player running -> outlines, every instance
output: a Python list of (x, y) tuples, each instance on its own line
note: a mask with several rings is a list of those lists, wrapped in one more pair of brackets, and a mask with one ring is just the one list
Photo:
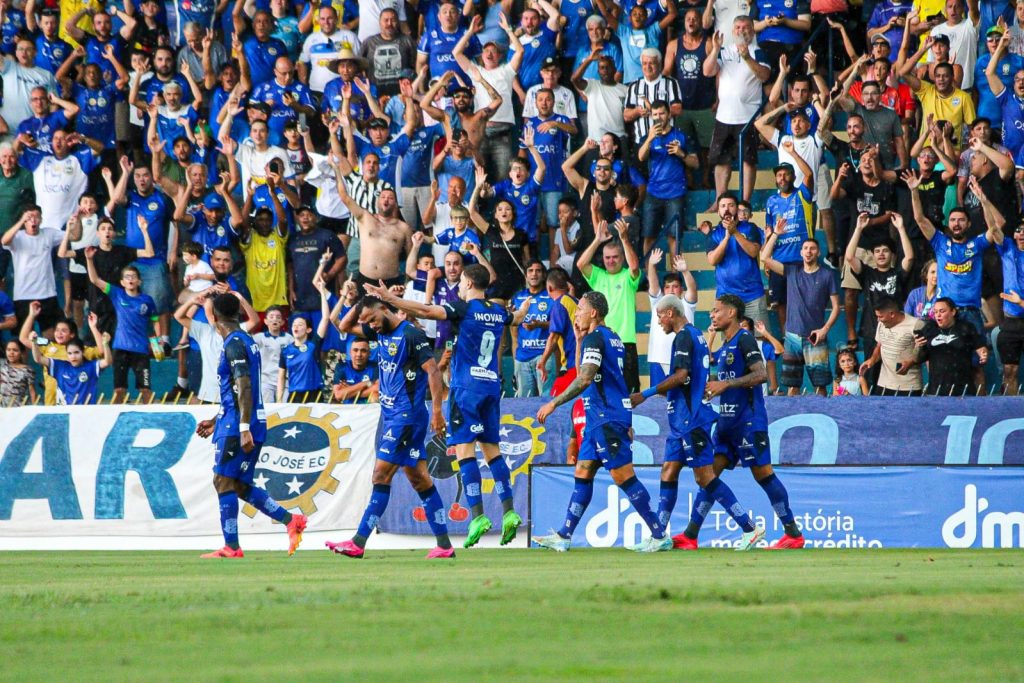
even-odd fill
[(217, 295), (213, 302), (214, 324), (224, 343), (218, 367), (221, 409), (216, 418), (199, 422), (195, 433), (202, 438), (213, 436), (216, 457), (214, 483), (219, 499), (221, 526), (225, 544), (221, 549), (200, 556), (205, 559), (224, 558), (228, 560), (245, 556), (239, 545), (237, 521), (239, 507), (238, 500), (243, 500), (273, 519), (286, 525), (289, 541), (289, 556), (293, 555), (301, 542), (308, 519), (303, 515), (290, 513), (269, 497), (266, 491), (252, 485), (256, 464), (267, 433), (266, 420), (260, 387), (261, 361), (258, 347), (250, 336), (239, 327), (240, 302), (235, 292)]
[(658, 521), (666, 528), (677, 500), (679, 475), (683, 464), (692, 469), (694, 477), (705, 498), (719, 502), (743, 530), (742, 540), (736, 550), (748, 550), (766, 534), (764, 528), (754, 525), (750, 516), (739, 503), (732, 490), (714, 472), (714, 437), (718, 415), (704, 399), (706, 385), (709, 378), (710, 352), (703, 334), (687, 320), (682, 300), (673, 295), (666, 295), (658, 303), (656, 309), (658, 323), (667, 335), (674, 334), (669, 376), (657, 385), (630, 397), (634, 408), (658, 393), (666, 396), (670, 435), (667, 441), (661, 476)]
[[(403, 468), (407, 478), (422, 500), (429, 525), (437, 540), (437, 546), (428, 553), (427, 559), (455, 557), (455, 552), (449, 539), (442, 500), (429, 474), (424, 455), (428, 424), (440, 435), (446, 426), (441, 412), (443, 385), (432, 350), (432, 344), (420, 329), (396, 315), (395, 310), (373, 296), (365, 298), (346, 315), (339, 325), (341, 331), (378, 341), (381, 416), (377, 432), (377, 456), (372, 477), (373, 491), (353, 539), (339, 542), (326, 542), (326, 546), (334, 552), (352, 558), (362, 558), (367, 540), (384, 513), (389, 501), (392, 481), (399, 468)], [(425, 400), (428, 384), (431, 396), (433, 414), (428, 418)]]
[(481, 476), (475, 452), (478, 443), (487, 463), (503, 508), (501, 545), (509, 544), (515, 537), (523, 519), (514, 510), (510, 470), (499, 448), (501, 379), (499, 373), (499, 344), (511, 317), (501, 305), (487, 301), (485, 293), (490, 281), (490, 273), (483, 265), (473, 264), (464, 269), (459, 282), (459, 300), (438, 307), (400, 298), (382, 286), (365, 285), (368, 293), (417, 318), (449, 321), (458, 325), (458, 335), (455, 343), (451, 367), (451, 389), (448, 402), (449, 412), (447, 446), (454, 446), (464, 489), (473, 515), (464, 545), (467, 549), (476, 544), (484, 533), (491, 529), (493, 522), (484, 514), (481, 487)]
[(584, 337), (580, 347), (577, 377), (565, 390), (538, 410), (537, 419), (541, 425), (558, 406), (571, 402), (582, 393), (587, 420), (575, 470), (575, 484), (563, 528), (546, 536), (534, 536), (533, 540), (537, 545), (561, 552), (569, 551), (572, 534), (590, 503), (593, 493), (593, 482), (599, 461), (608, 469), (614, 482), (622, 489), (653, 534), (631, 549), (640, 552), (655, 552), (672, 549), (672, 541), (665, 534), (664, 528), (650, 508), (650, 495), (635, 475), (632, 463), (631, 403), (623, 374), (624, 345), (620, 338), (603, 324), (608, 311), (607, 299), (600, 292), (590, 291), (580, 300), (575, 313), (577, 328)]
[[(768, 379), (763, 358), (753, 335), (739, 327), (744, 311), (744, 302), (733, 294), (717, 298), (711, 314), (713, 328), (723, 333), (726, 341), (719, 351), (718, 380), (708, 381), (705, 391), (705, 401), (720, 396), (720, 408), (713, 468), (716, 478), (725, 469), (738, 465), (749, 468), (755, 479), (765, 491), (776, 514), (784, 525), (785, 535), (770, 545), (770, 549), (803, 548), (805, 541), (790, 509), (787, 490), (773, 471), (767, 429), (768, 423), (762, 386)], [(684, 532), (672, 538), (676, 548), (696, 549), (698, 533), (715, 500), (702, 488), (694, 498), (689, 523)]]

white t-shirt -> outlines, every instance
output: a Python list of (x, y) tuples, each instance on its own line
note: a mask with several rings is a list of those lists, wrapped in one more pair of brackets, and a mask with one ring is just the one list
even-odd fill
[(335, 170), (324, 155), (311, 153), (309, 157), (312, 167), (305, 178), (305, 182), (317, 188), (317, 193), (315, 203), (315, 209), (320, 216), (339, 219), (349, 218), (351, 213), (340, 197), (337, 190)]
[(87, 190), (88, 178), (77, 155), (72, 153), (59, 160), (53, 154), (48, 154), (40, 160), (33, 173), (34, 186), (36, 194), (36, 200), (42, 211), (42, 226), (62, 231), (71, 215), (77, 206), (80, 197)]
[(261, 393), (264, 403), (276, 402), (276, 394), (278, 375), (278, 369), (281, 350), (294, 341), (289, 333), (283, 331), (276, 337), (271, 335), (266, 330), (253, 336), (253, 340), (257, 344), (261, 358)]
[[(824, 145), (817, 133), (798, 139), (791, 135), (783, 135), (780, 131), (776, 130), (770, 142), (777, 147), (779, 164), (788, 163), (793, 166), (795, 173), (794, 187), (799, 188), (804, 182), (804, 176), (794, 158), (781, 146), (784, 141), (792, 141), (796, 154), (805, 161), (810, 168), (816, 171), (820, 168), (823, 159)], [(816, 188), (816, 183), (812, 180), (808, 184), (813, 194)]]
[[(433, 234), (436, 236), (451, 226), (450, 216), (451, 206), (446, 202), (439, 202), (435, 204), (436, 212), (433, 224)], [(432, 246), (432, 252), (434, 256), (435, 265), (443, 269), (445, 255), (450, 251), (449, 245), (444, 245), (434, 242)]]
[(556, 243), (562, 252), (556, 264), (568, 273), (572, 273), (573, 265), (576, 260), (576, 252), (564, 253), (564, 243), (570, 243), (577, 238), (580, 228), (578, 221), (574, 221), (574, 223), (568, 227), (567, 231), (560, 226), (557, 228), (556, 239)]
[[(200, 275), (214, 275), (214, 272), (210, 265), (201, 259), (199, 259), (194, 263), (185, 267), (184, 277)], [(189, 291), (196, 292), (204, 291), (213, 286), (213, 281), (206, 279), (192, 279), (188, 285)]]
[(350, 47), (354, 54), (360, 53), (360, 41), (353, 32), (346, 29), (339, 28), (328, 37), (320, 31), (313, 32), (304, 41), (300, 56), (299, 61), (309, 65), (309, 80), (308, 87), (312, 92), (322, 93), (326, 84), (341, 76), (336, 72), (330, 70), (330, 63), (338, 58), (340, 52), (343, 47)]
[[(666, 333), (657, 322), (656, 306), (664, 295), (660, 292), (655, 296), (648, 295), (650, 303), (651, 317), (648, 346), (648, 362), (661, 364), (666, 366), (670, 364), (675, 333)], [(692, 324), (695, 318), (697, 304), (688, 302), (685, 298), (680, 297), (683, 303), (686, 319)]]
[[(559, 85), (554, 89), (554, 103), (553, 112), (573, 120), (577, 118), (577, 110), (574, 94), (566, 87)], [(527, 92), (523, 110), (523, 118), (530, 118), (538, 116), (536, 101), (537, 94), (543, 87), (542, 83), (531, 87)]]
[(43, 86), (49, 93), (57, 93), (57, 85), (53, 74), (40, 67), (24, 67), (17, 63), (12, 54), (4, 58), (0, 73), (2, 79), (4, 95), (0, 113), (11, 131), (17, 131), (18, 125), (33, 116), (29, 102), (32, 89)]
[[(750, 120), (760, 107), (762, 99), (762, 83), (740, 56), (735, 46), (729, 46), (722, 49), (719, 54), (718, 63), (720, 68), (718, 94), (719, 104), (716, 114), (716, 120), (724, 124), (741, 125)], [(768, 67), (765, 56), (755, 43), (750, 46), (749, 50), (753, 59), (758, 63)]]
[(56, 297), (55, 275), (53, 270), (51, 251), (63, 242), (63, 233), (59, 230), (45, 227), (40, 229), (38, 236), (30, 236), (23, 229), (16, 233), (11, 244), (3, 247), (11, 252), (14, 276), (13, 301), (31, 300), (39, 300)]
[(624, 104), (628, 90), (626, 86), (618, 83), (614, 85), (605, 85), (596, 79), (587, 79), (585, 91), (587, 98), (587, 108), (588, 138), (597, 141), (606, 133), (612, 133), (620, 137), (625, 136), (625, 125), (623, 116)]
[(753, 5), (747, 0), (715, 0), (713, 6), (715, 22), (715, 31), (722, 33), (724, 38), (723, 46), (731, 46), (735, 44), (736, 39), (733, 33), (733, 21), (738, 16), (752, 16)]
[[(490, 121), (496, 123), (515, 124), (515, 117), (512, 102), (514, 93), (513, 84), (516, 74), (509, 64), (505, 63), (494, 69), (489, 70), (482, 67), (478, 68), (481, 78), (491, 85), (502, 98), (502, 102), (497, 111)], [(491, 97), (483, 86), (476, 86), (474, 97), (474, 109), (478, 111), (488, 106), (491, 101)]]
[(202, 365), (202, 376), (201, 383), (196, 395), (201, 400), (213, 403), (220, 403), (220, 395), (218, 373), (218, 367), (223, 347), (223, 337), (209, 324), (192, 320), (189, 329), (189, 335), (199, 345)]
[(264, 182), (266, 177), (266, 166), (271, 160), (276, 158), (282, 160), (284, 172), (283, 178), (291, 178), (294, 174), (294, 170), (285, 150), (275, 145), (268, 145), (267, 149), (259, 152), (251, 142), (247, 141), (240, 144), (236, 156), (241, 169), (241, 178), (243, 190), (247, 196), (250, 178), (255, 178), (259, 182)]
[[(99, 214), (93, 214), (92, 216), (80, 217), (79, 222), (82, 230), (80, 239), (70, 243), (71, 249), (77, 252), (91, 246), (99, 246), (99, 241), (96, 230), (99, 219)], [(69, 259), (69, 272), (77, 274), (87, 274), (87, 268), (83, 265), (78, 264), (74, 259)]]
[[(947, 23), (943, 23), (932, 29), (930, 33), (932, 37), (943, 35), (948, 36), (950, 43), (950, 56), (955, 63), (961, 65), (963, 69), (963, 81), (961, 87), (965, 91), (973, 88), (975, 73), (975, 66), (977, 58), (977, 48), (979, 39), (978, 28), (967, 18), (966, 18), (955, 26), (951, 26)], [(936, 60), (930, 50), (926, 59), (930, 64)]]

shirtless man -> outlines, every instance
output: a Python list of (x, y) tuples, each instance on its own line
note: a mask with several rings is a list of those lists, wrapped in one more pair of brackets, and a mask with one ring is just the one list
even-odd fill
[[(477, 82), (486, 90), (491, 99), (488, 105), (474, 112), (474, 95), (472, 89), (461, 83), (452, 94), (453, 105), (458, 115), (458, 124), (467, 134), (475, 156), (484, 139), (487, 121), (497, 112), (503, 101), (501, 95), (483, 78)], [(448, 70), (426, 93), (421, 100), (422, 110), (439, 122), (444, 119), (444, 112), (434, 106), (433, 102), (441, 89), (446, 87), (456, 74)]]
[(336, 165), (338, 193), (341, 199), (351, 212), (352, 218), (357, 221), (361, 252), (358, 274), (355, 279), (361, 295), (366, 293), (363, 287), (365, 283), (378, 284), (382, 279), (387, 286), (401, 284), (404, 261), (403, 254), (407, 254), (412, 248), (412, 228), (399, 217), (397, 195), (392, 187), (382, 190), (377, 200), (378, 213), (373, 213), (363, 208), (348, 194), (341, 169)]

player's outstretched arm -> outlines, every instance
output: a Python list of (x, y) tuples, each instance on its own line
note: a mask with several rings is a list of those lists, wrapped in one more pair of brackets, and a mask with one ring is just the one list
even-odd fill
[(364, 287), (368, 295), (376, 297), (394, 307), (418, 318), (437, 320), (446, 320), (447, 316), (444, 308), (440, 306), (423, 304), (402, 298), (396, 295), (385, 286), (381, 280), (379, 287), (366, 283)]
[(584, 363), (579, 368), (577, 376), (565, 390), (539, 409), (537, 415), (537, 420), (542, 424), (546, 421), (547, 417), (559, 406), (572, 401), (586, 390), (593, 381), (600, 367), (592, 363)]

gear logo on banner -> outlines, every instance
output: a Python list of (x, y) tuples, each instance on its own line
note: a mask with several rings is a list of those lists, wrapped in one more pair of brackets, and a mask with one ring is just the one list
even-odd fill
[[(307, 516), (318, 510), (314, 498), (319, 492), (334, 494), (340, 482), (332, 475), (336, 466), (349, 460), (351, 453), (350, 449), (341, 447), (341, 439), (352, 430), (348, 426), (336, 427), (333, 421), (338, 417), (330, 412), (314, 418), (309, 407), (301, 407), (290, 417), (282, 417), (277, 413), (269, 414), (267, 422), (267, 437), (258, 460), (253, 485), (262, 488), (285, 508), (291, 510), (297, 509)], [(246, 503), (241, 512), (252, 518), (257, 511)]]

